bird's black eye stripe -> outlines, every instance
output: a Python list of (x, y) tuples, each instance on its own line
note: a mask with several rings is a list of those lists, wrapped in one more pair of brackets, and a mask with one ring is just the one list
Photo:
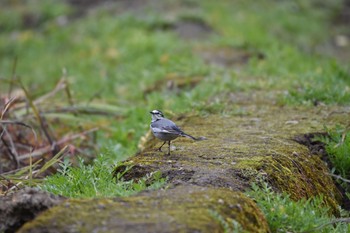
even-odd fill
[(161, 111), (157, 110), (154, 110), (150, 112), (152, 115), (158, 115), (162, 117), (164, 117), (163, 113)]

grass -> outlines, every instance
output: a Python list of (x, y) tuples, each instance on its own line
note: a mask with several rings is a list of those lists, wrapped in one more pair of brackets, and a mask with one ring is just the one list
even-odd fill
[(349, 179), (350, 177), (349, 170), (350, 172), (350, 132), (338, 126), (335, 130), (328, 130), (329, 137), (322, 138), (322, 141), (326, 143), (326, 150), (329, 155), (329, 158), (333, 166), (335, 171), (345, 178)]
[(74, 168), (67, 158), (61, 164), (57, 174), (47, 177), (41, 185), (41, 189), (57, 195), (61, 195), (66, 197), (77, 198), (109, 197), (128, 196), (139, 192), (148, 189), (148, 190), (161, 188), (166, 183), (166, 179), (161, 177), (160, 172), (155, 172), (144, 177), (136, 181), (132, 180), (128, 181), (123, 180), (123, 174), (118, 174), (115, 179), (112, 175), (114, 165), (111, 162), (110, 157), (100, 154), (95, 160), (93, 164), (86, 165), (81, 157), (79, 160), (79, 165)]
[(283, 98), (286, 103), (303, 104), (310, 104), (317, 105), (318, 103), (333, 104), (335, 103), (340, 104), (347, 104), (349, 100), (349, 93), (350, 75), (349, 71), (340, 66), (334, 62), (329, 62), (322, 66), (318, 66), (313, 74), (305, 74), (301, 75), (306, 81), (301, 85), (295, 86), (295, 90), (289, 90), (287, 94)]
[(333, 129), (326, 129), (328, 135), (325, 137), (321, 137), (314, 139), (325, 143), (325, 147), (330, 163), (332, 167), (331, 171), (332, 173), (331, 175), (336, 178), (338, 183), (344, 188), (346, 197), (350, 199), (350, 172), (349, 174), (350, 168), (350, 136), (349, 127), (338, 126)]
[[(348, 232), (350, 225), (347, 211), (341, 210), (341, 215), (347, 218), (337, 219), (329, 215), (329, 209), (324, 206), (322, 197), (315, 197), (307, 200), (303, 199), (298, 201), (294, 201), (286, 194), (274, 192), (270, 186), (262, 181), (260, 186), (253, 184), (252, 190), (248, 192), (248, 195), (255, 199), (258, 205), (265, 215), (272, 232), (338, 232)], [(349, 199), (350, 158), (349, 154), (350, 150), (350, 134), (347, 127), (341, 127), (339, 126), (334, 129), (326, 129), (328, 137), (316, 138), (315, 140), (324, 142), (326, 151), (332, 167), (332, 173), (339, 174), (334, 176), (345, 190), (345, 194)]]
[[(336, 61), (322, 55), (318, 48), (330, 39), (324, 30), (335, 30), (331, 22), (331, 17), (339, 11), (340, 1), (326, 2), (324, 6), (317, 6), (317, 1), (310, 1), (306, 4), (299, 1), (282, 1), (274, 4), (270, 1), (261, 1), (257, 4), (241, 1), (235, 1), (235, 4), (230, 4), (226, 0), (225, 4), (207, 3), (207, 9), (211, 8), (213, 24), (221, 26), (219, 31), (225, 35), (222, 39), (223, 43), (233, 46), (254, 49), (262, 52), (266, 58), (262, 60), (252, 60), (242, 75), (255, 76), (257, 80), (263, 80), (260, 86), (256, 86), (257, 89), (271, 89), (285, 90), (286, 94), (281, 96), (282, 100), (280, 100), (282, 104), (309, 104), (317, 101), (329, 104), (346, 104), (350, 101), (349, 88), (350, 83), (349, 72), (349, 66), (340, 66)], [(227, 36), (232, 40), (225, 40)]]
[(43, 159), (33, 162), (31, 157), (30, 160), (29, 165), (16, 170), (10, 174), (1, 174), (0, 178), (0, 184), (3, 189), (1, 195), (5, 194), (6, 195), (14, 190), (27, 186), (40, 186), (43, 180), (42, 175), (46, 173), (48, 169), (59, 163), (62, 158), (67, 147), (65, 147), (58, 153), (49, 160), (45, 162), (44, 166), (38, 166)]
[(255, 184), (252, 185), (252, 190), (248, 192), (248, 195), (254, 199), (264, 214), (272, 232), (335, 232), (339, 233), (344, 232), (348, 232), (350, 226), (343, 223), (331, 224), (334, 222), (334, 218), (329, 215), (328, 209), (323, 204), (322, 197), (315, 197), (307, 200), (303, 199), (298, 201), (294, 201), (286, 194), (275, 193), (267, 183), (262, 183), (261, 187)]
[[(1, 64), (4, 71), (10, 71), (13, 57), (17, 55), (19, 59), (18, 72), (30, 86), (35, 79), (35, 86), (53, 85), (60, 78), (62, 68), (66, 68), (76, 94), (77, 98), (92, 98), (96, 96), (113, 102), (117, 104), (127, 104), (133, 101), (142, 102), (142, 91), (134, 92), (126, 91), (133, 87), (139, 90), (170, 73), (178, 73), (182, 75), (208, 75), (209, 71), (207, 66), (202, 62), (200, 58), (192, 54), (191, 49), (193, 43), (185, 43), (177, 38), (175, 34), (170, 31), (152, 30), (152, 26), (159, 21), (166, 21), (165, 16), (159, 13), (137, 17), (126, 13), (119, 16), (111, 15), (102, 10), (81, 20), (74, 21), (63, 27), (51, 21), (43, 25), (41, 30), (28, 30), (20, 31), (12, 40), (8, 40), (8, 35), (0, 37), (2, 43), (1, 52), (5, 54), (7, 58)], [(310, 99), (308, 88), (315, 78), (320, 82), (319, 89), (323, 86), (328, 87), (340, 80), (332, 80), (327, 69), (323, 71), (318, 68), (332, 62), (328, 60), (319, 63), (322, 59), (312, 54), (301, 51), (299, 47), (314, 47), (323, 41), (327, 39), (322, 21), (327, 22), (328, 18), (337, 8), (337, 3), (328, 3), (329, 9), (325, 7), (320, 10), (311, 5), (283, 2), (270, 7), (272, 3), (268, 1), (252, 4), (239, 1), (233, 4), (226, 1), (218, 3), (205, 2), (198, 17), (211, 23), (217, 31), (224, 35), (214, 37), (205, 44), (242, 47), (262, 51), (267, 57), (262, 61), (252, 61), (244, 72), (245, 75), (252, 75), (262, 77), (277, 83), (277, 88), (285, 88), (293, 84), (300, 85), (303, 89), (305, 81), (306, 95), (302, 91), (296, 98), (294, 93), (289, 97), (299, 99), (303, 98)], [(339, 98), (333, 97), (331, 92), (325, 99), (331, 102), (338, 102)], [(36, 69), (31, 66), (30, 60), (35, 60), (38, 65)], [(298, 35), (299, 39), (291, 41), (292, 35)], [(264, 13), (260, 12), (260, 8), (268, 10)], [(194, 15), (199, 14), (195, 11), (187, 14)], [(343, 101), (349, 100), (346, 94)], [(39, 13), (46, 9), (38, 9)], [(282, 34), (282, 38), (275, 38)], [(63, 10), (59, 15), (65, 14)], [(233, 82), (236, 77), (231, 77)], [(298, 15), (289, 14), (293, 12)]]

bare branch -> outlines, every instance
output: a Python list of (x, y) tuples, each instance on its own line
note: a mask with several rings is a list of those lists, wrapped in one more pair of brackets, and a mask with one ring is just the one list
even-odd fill
[(24, 92), (30, 106), (41, 127), (44, 132), (45, 135), (49, 141), (52, 146), (52, 139), (51, 139), (47, 131), (46, 130), (44, 121), (40, 113), (40, 112), (34, 103), (30, 95), (28, 90), (25, 87), (23, 83), (19, 80), (19, 84), (21, 88)]
[[(9, 124), (15, 124), (23, 126), (28, 128), (31, 129), (32, 132), (34, 136), (35, 140), (35, 144), (37, 144), (38, 141), (36, 132), (35, 131), (33, 127), (20, 121), (6, 120), (0, 120), (0, 125)], [(31, 152), (35, 149), (36, 145), (32, 146)], [(2, 136), (3, 132), (1, 135)]]
[[(12, 157), (15, 163), (16, 170), (19, 166), (19, 163), (18, 154), (15, 146), (11, 136), (8, 131), (6, 127), (3, 127), (3, 132), (5, 133), (1, 135), (1, 140), (5, 146), (9, 153)], [(10, 145), (8, 145), (7, 141), (6, 141), (3, 136), (6, 135), (8, 139)]]
[(2, 120), (5, 114), (8, 110), (12, 103), (13, 102), (17, 99), (17, 97), (13, 97), (9, 99), (5, 105), (5, 106), (1, 113), (0, 120)]
[(43, 102), (47, 99), (55, 95), (60, 91), (65, 89), (67, 84), (66, 84), (65, 80), (61, 79), (57, 84), (55, 88), (50, 92), (40, 97), (33, 101), (34, 104), (37, 105)]
[(342, 177), (339, 175), (332, 174), (330, 173), (326, 173), (326, 174), (331, 176), (337, 179), (339, 179), (347, 183), (350, 183), (350, 180)]

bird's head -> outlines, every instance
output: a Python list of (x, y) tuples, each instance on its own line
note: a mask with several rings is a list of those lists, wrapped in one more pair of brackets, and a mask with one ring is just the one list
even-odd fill
[(164, 116), (162, 112), (158, 110), (154, 110), (150, 112), (152, 116), (152, 121), (153, 121), (164, 118)]

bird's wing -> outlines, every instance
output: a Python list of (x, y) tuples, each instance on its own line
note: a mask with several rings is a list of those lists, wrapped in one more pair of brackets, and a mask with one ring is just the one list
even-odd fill
[(154, 132), (165, 133), (173, 134), (177, 134), (179, 135), (183, 133), (183, 131), (173, 122), (167, 119), (163, 119), (158, 121), (157, 121), (151, 124), (152, 129)]
[(183, 133), (183, 132), (178, 126), (174, 125), (170, 126), (165, 126), (161, 129), (163, 130), (169, 132), (167, 133), (175, 134), (179, 134), (179, 135)]

